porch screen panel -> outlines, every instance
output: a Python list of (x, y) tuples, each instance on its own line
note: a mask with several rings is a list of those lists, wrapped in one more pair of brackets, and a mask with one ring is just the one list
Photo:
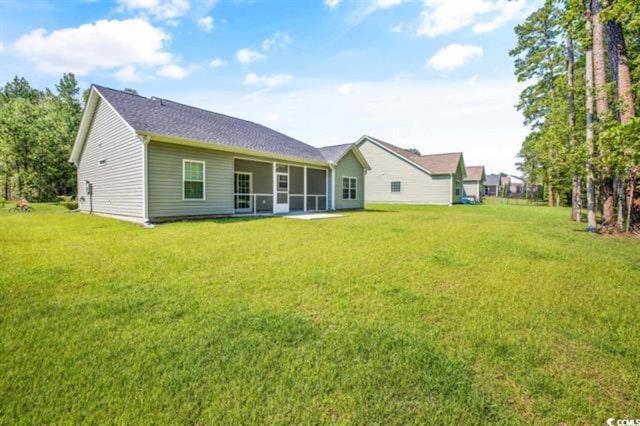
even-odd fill
[(308, 168), (307, 171), (307, 195), (326, 195), (326, 171), (324, 170)]

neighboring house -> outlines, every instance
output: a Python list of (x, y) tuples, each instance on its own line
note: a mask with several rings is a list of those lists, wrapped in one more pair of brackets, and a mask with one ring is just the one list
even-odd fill
[(368, 202), (395, 203), (436, 204), (449, 205), (462, 202), (463, 193), (463, 182), (466, 172), (462, 153), (455, 153), (431, 155), (419, 155), (378, 139), (365, 135), (355, 143), (371, 168), (366, 176), (365, 197)]
[(509, 177), (509, 190), (510, 194), (519, 195), (524, 194), (525, 190), (525, 180), (520, 177), (519, 177), (511, 175), (507, 177)]
[(482, 202), (485, 192), (484, 183), (486, 179), (485, 170), (484, 166), (470, 166), (466, 168), (466, 177), (464, 180), (464, 190), (465, 196), (470, 197), (474, 197), (477, 201)]
[(504, 187), (503, 182), (505, 175), (501, 173), (499, 174), (493, 174), (487, 175), (484, 184), (484, 192), (485, 196), (500, 196), (502, 193), (502, 188)]
[(319, 149), (258, 124), (162, 99), (144, 97), (94, 85), (90, 92), (70, 159), (77, 167), (79, 209), (151, 222), (173, 219), (248, 214), (266, 214), (343, 209), (363, 209), (365, 201), (365, 174), (370, 167), (354, 143)]

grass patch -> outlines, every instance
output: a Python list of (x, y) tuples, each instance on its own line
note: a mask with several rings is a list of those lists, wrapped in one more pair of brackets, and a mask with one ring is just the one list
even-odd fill
[(640, 241), (593, 236), (569, 221), (567, 209), (489, 204), (478, 206), (372, 206), (371, 212), (353, 212), (340, 219), (308, 222), (284, 219), (218, 220), (171, 223), (148, 229), (109, 219), (65, 212), (61, 206), (37, 205), (33, 214), (11, 214), (0, 208), (0, 423), (301, 423), (324, 422), (383, 423), (603, 423), (608, 417), (637, 418), (640, 405)]

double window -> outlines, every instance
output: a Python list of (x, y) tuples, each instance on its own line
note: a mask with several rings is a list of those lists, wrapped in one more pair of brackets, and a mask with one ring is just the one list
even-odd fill
[(183, 160), (183, 200), (194, 201), (198, 201), (205, 200), (205, 164), (203, 161), (187, 160)]
[(342, 200), (357, 200), (357, 179), (353, 177), (343, 177), (342, 182)]
[(390, 184), (390, 191), (393, 193), (400, 193), (401, 191), (401, 182), (399, 181), (392, 181)]

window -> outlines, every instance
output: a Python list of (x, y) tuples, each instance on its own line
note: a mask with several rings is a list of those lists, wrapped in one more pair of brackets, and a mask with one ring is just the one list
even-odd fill
[(390, 191), (393, 193), (400, 193), (401, 191), (401, 182), (399, 181), (392, 181), (390, 184)]
[(357, 200), (357, 179), (352, 177), (343, 177), (342, 184), (342, 200)]
[(205, 200), (205, 163), (201, 161), (187, 160), (183, 160), (183, 200)]
[(460, 185), (460, 181), (456, 181), (455, 184), (455, 194), (456, 196), (460, 196), (461, 192)]
[(286, 192), (288, 189), (288, 175), (278, 174), (277, 177), (277, 185), (278, 191), (281, 191)]
[(102, 159), (100, 160), (99, 161), (99, 166), (105, 166), (107, 164), (107, 160), (106, 159)]

